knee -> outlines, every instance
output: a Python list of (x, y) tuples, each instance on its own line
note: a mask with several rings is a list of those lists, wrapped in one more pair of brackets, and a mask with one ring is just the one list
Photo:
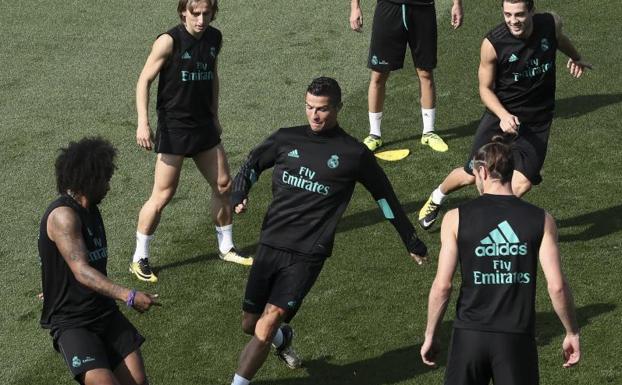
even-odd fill
[(242, 329), (245, 334), (250, 335), (254, 335), (257, 322), (257, 319), (254, 317), (244, 317), (242, 321)]
[(154, 208), (157, 212), (161, 212), (167, 205), (173, 197), (175, 193), (175, 189), (158, 190), (154, 190), (149, 200), (149, 201)]
[(372, 71), (371, 79), (370, 82), (370, 86), (374, 88), (382, 88), (384, 87), (389, 76), (389, 72), (383, 73), (375, 71)]
[(417, 69), (417, 73), (419, 80), (421, 84), (433, 84), (434, 81), (433, 72), (430, 70)]
[(279, 308), (274, 311), (268, 313), (264, 313), (261, 318), (257, 321), (254, 332), (255, 338), (263, 344), (267, 344), (271, 343), (274, 336), (281, 323), (284, 318), (285, 314), (284, 310)]
[(520, 179), (522, 180), (513, 180), (512, 183), (512, 190), (515, 196), (520, 197), (521, 197), (531, 190), (532, 186), (532, 184), (529, 180), (525, 179)]

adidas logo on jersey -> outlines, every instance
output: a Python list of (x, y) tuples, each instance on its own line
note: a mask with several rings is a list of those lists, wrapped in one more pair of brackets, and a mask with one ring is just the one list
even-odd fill
[(508, 60), (508, 62), (512, 63), (513, 62), (517, 61), (519, 59), (517, 55), (513, 53)]
[(475, 248), (475, 255), (479, 257), (487, 256), (492, 257), (526, 255), (527, 253), (527, 243), (521, 243), (518, 237), (510, 225), (507, 221), (503, 221), (484, 238), (480, 241), (481, 245)]
[(300, 158), (299, 154), (297, 149), (293, 149), (295, 150), (290, 151), (288, 154), (289, 157), (298, 158)]
[(181, 58), (184, 59), (191, 59), (191, 56), (188, 51), (185, 51)]

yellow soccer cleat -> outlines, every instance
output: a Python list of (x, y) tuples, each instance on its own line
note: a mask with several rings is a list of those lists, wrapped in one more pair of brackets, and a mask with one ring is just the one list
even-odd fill
[(432, 196), (430, 196), (422, 208), (420, 209), (418, 217), (418, 221), (420, 225), (424, 230), (428, 230), (434, 224), (438, 217), (440, 211), (441, 205), (439, 204), (435, 204), (432, 200)]
[(231, 248), (227, 253), (223, 253), (219, 252), (219, 258), (225, 261), (235, 263), (246, 266), (251, 266), (253, 262), (253, 257), (243, 257), (235, 248)]
[(433, 132), (423, 134), (421, 140), (421, 144), (427, 145), (435, 151), (440, 152), (445, 152), (448, 150), (448, 146), (440, 136)]
[(374, 135), (370, 135), (364, 139), (363, 142), (368, 148), (369, 150), (373, 152), (383, 145), (381, 138)]
[(139, 280), (154, 283), (158, 281), (158, 279), (152, 270), (150, 266), (147, 258), (142, 258), (137, 262), (132, 262), (129, 268), (129, 272), (134, 274)]

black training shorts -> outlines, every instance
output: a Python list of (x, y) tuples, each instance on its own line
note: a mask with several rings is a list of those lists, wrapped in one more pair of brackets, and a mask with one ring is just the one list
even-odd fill
[(323, 266), (324, 258), (315, 258), (273, 248), (260, 243), (249, 274), (243, 305), (243, 310), (249, 313), (262, 314), (267, 303), (274, 305), (286, 310), (286, 317), (284, 322), (290, 322), (298, 310), (303, 300), (315, 282)]
[(526, 334), (486, 332), (454, 328), (445, 375), (445, 385), (488, 385), (492, 379), (494, 384), (511, 385), (538, 385), (539, 381), (537, 348), (534, 337)]
[(399, 69), (403, 67), (407, 44), (410, 48), (415, 67), (426, 70), (431, 70), (435, 68), (437, 63), (437, 35), (436, 14), (434, 5), (418, 5), (398, 4), (388, 1), (378, 1), (375, 9), (368, 62), (368, 68), (378, 72), (387, 72)]
[(139, 349), (145, 339), (120, 311), (115, 311), (109, 316), (83, 327), (59, 330), (54, 333), (54, 346), (63, 356), (66, 363), (75, 380), (82, 384), (86, 372), (93, 369), (105, 368), (114, 371), (129, 354)]
[[(542, 179), (540, 172), (545, 160), (547, 149), (550, 128), (552, 120), (540, 123), (521, 123), (517, 137), (507, 137), (507, 141), (510, 145), (512, 150), (515, 166), (515, 170), (521, 172), (533, 185), (537, 185), (541, 183)], [(471, 161), (481, 146), (490, 143), (493, 137), (497, 135), (505, 135), (499, 125), (500, 121), (498, 117), (487, 111), (483, 114), (475, 135), (470, 155), (465, 164), (464, 169), (467, 173), (473, 175), (473, 173)]]
[(180, 155), (191, 157), (199, 153), (210, 149), (218, 145), (221, 141), (220, 135), (215, 127), (211, 124), (205, 127), (187, 128), (170, 127), (162, 117), (159, 120), (154, 142), (154, 151), (157, 153)]

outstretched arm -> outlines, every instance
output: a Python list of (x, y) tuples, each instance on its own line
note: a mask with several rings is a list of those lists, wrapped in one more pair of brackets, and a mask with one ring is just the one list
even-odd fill
[(430, 290), (428, 302), (427, 324), (425, 334), (425, 339), (420, 352), (423, 363), (430, 366), (435, 366), (437, 357), (439, 350), (437, 333), (444, 316), (449, 300), (452, 289), (452, 283), (453, 277), (458, 261), (457, 235), (459, 214), (457, 208), (446, 213), (443, 219), (441, 230), (441, 249), (439, 255), (437, 273)]
[(256, 183), (261, 173), (265, 170), (272, 167), (276, 161), (277, 151), (277, 144), (276, 139), (277, 131), (256, 147), (251, 151), (246, 161), (241, 167), (234, 179), (231, 197), (234, 210), (237, 214), (245, 212), (249, 193), (252, 185)]
[[(81, 231), (81, 221), (75, 212), (67, 207), (59, 207), (52, 211), (48, 218), (47, 227), (48, 236), (56, 245), (77, 281), (81, 284), (101, 294), (119, 301), (127, 301), (133, 295), (131, 290), (116, 284), (103, 274), (88, 264), (88, 252)], [(133, 307), (140, 312), (148, 310), (155, 302), (155, 296), (140, 292), (134, 292)]]
[(592, 65), (589, 63), (583, 60), (580, 54), (568, 37), (563, 33), (563, 23), (561, 17), (554, 13), (551, 13), (555, 21), (556, 34), (558, 45), (558, 49), (568, 57), (567, 67), (571, 75), (576, 78), (580, 77), (586, 69), (592, 69)]
[(577, 364), (580, 358), (579, 327), (576, 319), (574, 302), (571, 291), (561, 268), (561, 263), (557, 241), (557, 230), (554, 219), (550, 214), (546, 213), (544, 233), (539, 252), (539, 258), (546, 281), (548, 290), (554, 309), (565, 329), (566, 333), (563, 343), (564, 362), (563, 367), (569, 367)]
[(378, 165), (372, 152), (365, 148), (359, 164), (359, 174), (358, 179), (371, 194), (378, 204), (385, 218), (390, 221), (399, 234), (412, 258), (420, 265), (425, 261), (427, 254), (427, 248), (423, 242), (419, 240), (415, 231), (414, 227), (408, 218), (397, 198), (390, 182), (381, 167)]
[(167, 34), (163, 34), (154, 42), (151, 53), (149, 55), (139, 77), (136, 87), (136, 104), (138, 120), (137, 124), (136, 137), (137, 145), (150, 151), (152, 146), (152, 131), (149, 124), (148, 112), (149, 98), (149, 88), (172, 53), (173, 47), (173, 40), (171, 36)]
[(500, 120), (500, 128), (505, 132), (511, 134), (516, 134), (520, 123), (517, 117), (508, 112), (500, 101), (495, 92), (495, 83), (497, 60), (496, 52), (491, 42), (486, 37), (482, 43), (480, 55), (480, 64), (478, 72), (479, 86), (479, 91), (481, 99), (485, 106), (497, 116)]

